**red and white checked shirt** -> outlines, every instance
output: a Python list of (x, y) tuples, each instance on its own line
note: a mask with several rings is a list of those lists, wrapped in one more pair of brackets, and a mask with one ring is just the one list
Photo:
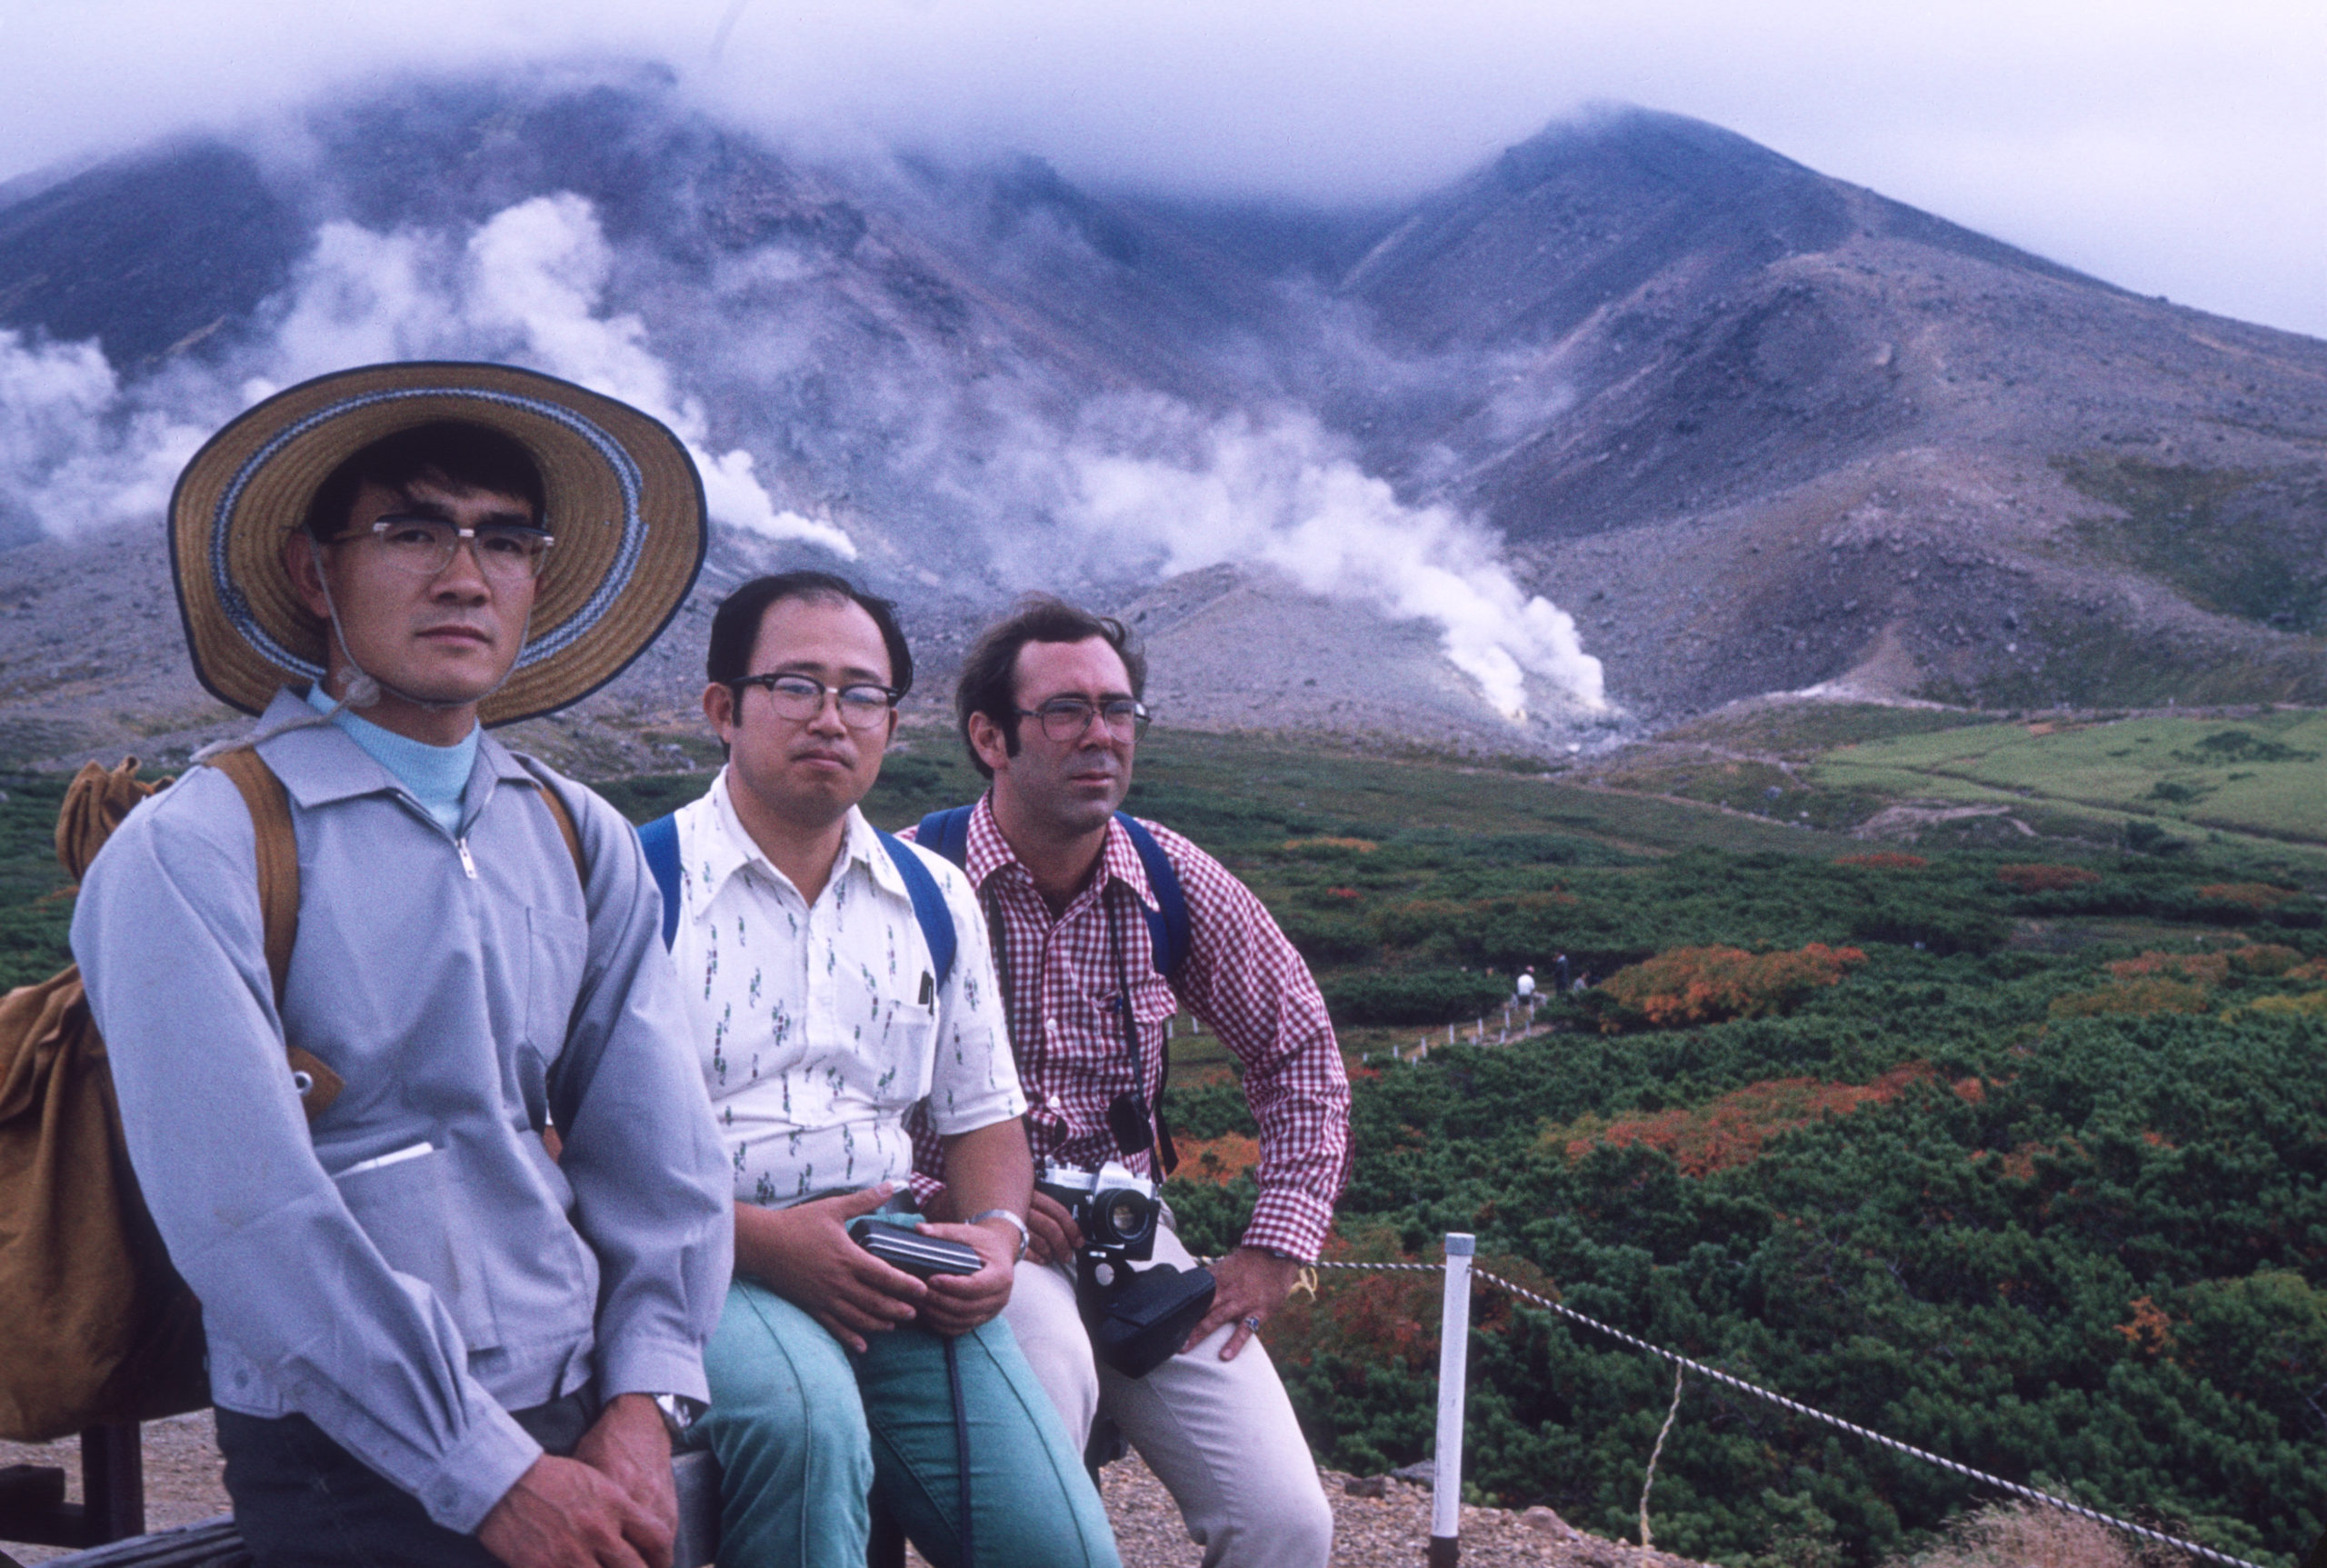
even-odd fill
[[(1107, 1124), (1109, 1104), (1134, 1087), (1152, 1105), (1161, 1084), (1165, 1025), (1183, 1004), (1205, 1021), (1242, 1063), (1243, 1089), (1260, 1130), (1259, 1197), (1243, 1241), (1308, 1263), (1317, 1258), (1352, 1163), (1349, 1082), (1323, 1001), (1305, 964), (1254, 894), (1213, 858), (1172, 830), (1146, 822), (1177, 874), (1190, 916), (1189, 951), (1173, 984), (1156, 973), (1145, 911), (1157, 904), (1136, 849), (1120, 824), (1110, 823), (1097, 873), (1056, 920), (994, 823), (988, 797), (977, 803), (967, 830), (967, 871), (991, 924), (1020, 1079), (1031, 1106), (1025, 1120), (1034, 1157), (1094, 1170), (1112, 1157), (1154, 1180), (1152, 1152), (1123, 1155)], [(1123, 989), (1111, 937), (1118, 937), (1141, 1044), (1137, 1086), (1116, 1003)], [(942, 1180), (943, 1152), (916, 1118), (916, 1169)]]

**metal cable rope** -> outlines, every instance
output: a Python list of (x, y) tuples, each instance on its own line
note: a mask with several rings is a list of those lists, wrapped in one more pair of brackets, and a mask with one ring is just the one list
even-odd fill
[[(2259, 1564), (2098, 1511), (2077, 1503), (1972, 1468), (1807, 1405), (1640, 1338), (1474, 1265), (1473, 1276), (1575, 1323), (1710, 1379), (1797, 1413), (2002, 1491), (2232, 1568), (2260, 1568)], [(1313, 1267), (1357, 1272), (1443, 1273), (1443, 1263), (1375, 1263), (1321, 1261)]]

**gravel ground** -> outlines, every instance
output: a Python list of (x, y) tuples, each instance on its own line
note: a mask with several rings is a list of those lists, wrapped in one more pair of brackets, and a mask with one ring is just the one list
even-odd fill
[[(1543, 1564), (1558, 1568), (1695, 1568), (1679, 1559), (1574, 1533), (1545, 1508), (1519, 1513), (1465, 1507), (1461, 1524), (1461, 1562), (1474, 1568), (1503, 1568)], [(227, 1511), (211, 1414), (204, 1411), (145, 1426), (144, 1458), (148, 1529), (158, 1529), (210, 1518)], [(1430, 1528), (1431, 1493), (1423, 1487), (1387, 1479), (1379, 1497), (1351, 1495), (1346, 1476), (1326, 1471), (1322, 1479), (1336, 1516), (1336, 1568), (1412, 1568), (1423, 1563)], [(1202, 1553), (1190, 1541), (1168, 1494), (1135, 1455), (1105, 1469), (1102, 1489), (1126, 1568), (1197, 1568)], [(19, 1463), (62, 1465), (67, 1472), (68, 1497), (79, 1499), (78, 1443), (69, 1439), (40, 1446), (0, 1443), (0, 1468)], [(0, 1544), (0, 1551), (27, 1565), (64, 1554), (61, 1549)]]
[[(1574, 1532), (1546, 1507), (1520, 1513), (1465, 1506), (1461, 1513), (1459, 1561), (1469, 1568), (1698, 1568), (1683, 1560)], [(1351, 1495), (1349, 1476), (1328, 1471), (1320, 1474), (1335, 1515), (1334, 1564), (1339, 1568), (1417, 1568), (1424, 1560), (1431, 1527), (1432, 1494), (1429, 1488), (1385, 1478), (1380, 1497)], [(1197, 1568), (1203, 1554), (1188, 1539), (1175, 1507), (1159, 1482), (1134, 1455), (1103, 1472), (1103, 1494), (1114, 1526), (1124, 1568)]]
[[(158, 1530), (205, 1520), (228, 1512), (212, 1413), (206, 1410), (145, 1424), (142, 1433), (146, 1528)], [(0, 1469), (18, 1463), (61, 1467), (65, 1471), (67, 1501), (81, 1502), (80, 1446), (76, 1437), (35, 1445), (0, 1442)], [(68, 1549), (0, 1543), (0, 1552), (28, 1565), (66, 1554)]]

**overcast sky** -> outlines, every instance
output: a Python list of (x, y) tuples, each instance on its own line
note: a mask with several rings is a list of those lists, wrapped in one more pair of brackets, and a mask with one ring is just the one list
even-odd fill
[(802, 126), (953, 148), (1031, 150), (1080, 181), (1340, 200), (1404, 196), (1443, 180), (1592, 100), (1626, 101), (1713, 120), (1801, 161), (2142, 292), (2327, 337), (2327, 0), (1927, 0), (1911, 9), (1862, 0), (405, 0), (344, 13), (305, 0), (5, 0), (0, 5), (0, 179), (193, 125), (256, 119), (383, 72), (564, 57), (658, 57), (710, 102), (778, 130)]

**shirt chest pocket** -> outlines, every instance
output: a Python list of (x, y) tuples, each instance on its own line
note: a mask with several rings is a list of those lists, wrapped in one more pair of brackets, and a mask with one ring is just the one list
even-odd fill
[(579, 996), (587, 958), (588, 923), (581, 917), (533, 906), (526, 911), (526, 950), (521, 965), (524, 979), (524, 1039), (545, 1063), (555, 1061), (563, 1048), (574, 1008)]
[[(1150, 1062), (1164, 1039), (1166, 1024), (1180, 1011), (1179, 1000), (1167, 981), (1151, 970), (1130, 977), (1131, 1014), (1136, 1024), (1142, 1058)], [(1094, 1019), (1092, 1026), (1101, 1038), (1118, 1044), (1125, 1038), (1119, 1002), (1120, 993), (1111, 987), (1093, 994), (1088, 1000)]]
[(874, 1037), (874, 1048), (865, 1054), (872, 1074), (867, 1094), (875, 1105), (895, 1110), (906, 1108), (930, 1093), (941, 1052), (949, 1057), (956, 1048), (950, 1040), (939, 1038), (939, 1021), (933, 1008), (893, 1003), (867, 1027), (867, 1034)]

